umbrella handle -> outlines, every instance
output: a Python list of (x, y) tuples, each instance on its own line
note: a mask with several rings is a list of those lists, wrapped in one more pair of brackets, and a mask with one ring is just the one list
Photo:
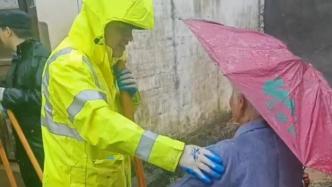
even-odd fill
[(2, 143), (0, 141), (0, 157), (4, 167), (6, 173), (8, 177), (9, 181), (11, 187), (17, 187), (17, 184), (12, 170), (10, 166), (10, 164), (5, 151)]
[[(129, 93), (121, 91), (120, 94), (120, 100), (122, 107), (122, 114), (129, 119), (133, 121), (134, 121), (134, 117), (135, 109), (131, 96), (130, 97)], [(139, 187), (147, 187), (144, 173), (144, 169), (143, 164), (141, 160), (135, 157), (132, 159), (134, 160), (135, 172), (137, 176), (138, 184)], [(120, 62), (117, 64), (117, 68), (122, 69), (126, 68), (124, 62)]]
[(42, 169), (41, 168), (30, 146), (19, 124), (15, 116), (11, 110), (8, 110), (7, 113), (12, 125), (20, 140), (32, 164), (34, 169), (38, 176), (40, 180), (41, 181), (42, 181), (43, 175)]

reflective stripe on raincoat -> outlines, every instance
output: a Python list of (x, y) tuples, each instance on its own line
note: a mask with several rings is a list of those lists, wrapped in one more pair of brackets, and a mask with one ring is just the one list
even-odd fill
[(176, 169), (184, 147), (184, 143), (159, 135), (146, 131), (130, 120), (120, 114), (121, 110), (119, 99), (119, 94), (111, 66), (117, 62), (109, 62), (103, 40), (105, 25), (112, 21), (122, 21), (143, 29), (149, 29), (153, 27), (153, 6), (152, 0), (84, 0), (81, 12), (75, 20), (68, 36), (55, 50), (49, 58), (44, 70), (42, 88), (42, 127), (45, 155), (44, 177), (43, 181), (44, 187), (61, 187), (74, 186), (103, 187), (114, 186), (118, 187), (131, 186), (131, 179), (130, 156), (135, 156), (172, 172)]

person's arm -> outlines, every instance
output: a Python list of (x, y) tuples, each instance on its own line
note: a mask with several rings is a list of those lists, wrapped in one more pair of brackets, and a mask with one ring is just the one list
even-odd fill
[(170, 171), (174, 171), (178, 165), (181, 156), (184, 149), (184, 143), (167, 137), (155, 134), (149, 131), (146, 131), (130, 120), (113, 110), (114, 106), (110, 106), (107, 100), (112, 100), (112, 98), (105, 98), (106, 93), (96, 86), (93, 76), (88, 67), (82, 64), (81, 58), (78, 54), (78, 57), (69, 57), (71, 60), (60, 65), (55, 66), (57, 62), (52, 63), (49, 68), (50, 79), (48, 88), (50, 92), (52, 102), (56, 101), (56, 106), (65, 113), (64, 116), (68, 116), (68, 121), (78, 132), (82, 138), (90, 144), (106, 150), (127, 154), (133, 156), (137, 156), (141, 159)]
[(46, 61), (46, 57), (35, 57), (34, 60), (35, 60), (34, 65), (36, 65), (36, 68), (34, 80), (31, 85), (31, 88), (24, 89), (14, 88), (0, 88), (0, 96), (1, 102), (5, 108), (9, 108), (10, 109), (24, 105), (28, 105), (35, 109), (40, 110), (41, 104), (41, 82), (43, 69)]
[(46, 105), (45, 110), (42, 110), (42, 117), (49, 116), (50, 119), (54, 113), (58, 113), (54, 117), (62, 123), (68, 124), (70, 128), (74, 128), (82, 139), (88, 143), (101, 149), (125, 154), (138, 157), (143, 160), (167, 170), (173, 171), (180, 166), (205, 182), (211, 182), (211, 178), (222, 176), (223, 168), (221, 159), (206, 149), (190, 145), (186, 145), (182, 142), (144, 130), (133, 122), (120, 114), (115, 110), (117, 106), (112, 106), (113, 101), (116, 94), (111, 90), (112, 98), (107, 98), (106, 93), (97, 86), (98, 82), (94, 78), (94, 72), (89, 70), (88, 65), (82, 61), (83, 59), (80, 53), (72, 52), (71, 54), (52, 62), (46, 69), (44, 73), (43, 90), (44, 96), (43, 101)]

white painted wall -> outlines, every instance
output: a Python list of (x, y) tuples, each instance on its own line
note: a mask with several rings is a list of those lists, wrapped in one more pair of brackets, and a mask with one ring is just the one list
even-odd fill
[(62, 40), (67, 34), (75, 17), (78, 13), (80, 9), (80, 0), (36, 0), (37, 13), (39, 22), (43, 22), (47, 23), (48, 27), (49, 34), (49, 38), (52, 48), (55, 48)]
[(0, 10), (3, 9), (14, 9), (18, 8), (18, 0), (0, 0)]
[[(137, 77), (139, 86), (142, 91), (142, 104), (139, 108), (136, 117), (140, 125), (158, 132), (175, 136), (184, 135), (189, 132), (195, 130), (198, 126), (217, 122), (221, 115), (228, 107), (228, 100), (231, 90), (230, 85), (207, 56), (190, 31), (186, 28), (181, 19), (192, 18), (201, 18), (221, 22), (227, 25), (248, 28), (258, 29), (260, 24), (259, 13), (259, 6), (262, 6), (262, 0), (155, 0), (155, 29), (151, 31), (135, 31), (134, 36), (134, 42), (129, 45), (129, 66)], [(49, 27), (52, 47), (56, 46), (68, 31), (73, 19), (79, 8), (76, 0), (36, 0), (39, 20), (47, 22)]]
[(0, 0), (0, 9), (15, 9), (19, 7), (18, 2), (18, 0)]

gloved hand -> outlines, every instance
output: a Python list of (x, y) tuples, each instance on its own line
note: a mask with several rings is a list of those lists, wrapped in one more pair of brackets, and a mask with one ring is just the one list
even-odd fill
[(135, 95), (135, 94), (138, 90), (137, 86), (136, 81), (133, 75), (127, 68), (120, 70), (117, 68), (115, 69), (115, 73), (117, 84), (118, 86), (120, 91), (128, 92), (131, 96)]
[(224, 167), (222, 161), (222, 159), (208, 150), (204, 148), (198, 146), (192, 145), (186, 145), (182, 156), (180, 160), (179, 164), (186, 172), (195, 177), (196, 177), (203, 182), (207, 184), (211, 184), (212, 182), (212, 178), (216, 179), (220, 179), (222, 176), (224, 172)]

